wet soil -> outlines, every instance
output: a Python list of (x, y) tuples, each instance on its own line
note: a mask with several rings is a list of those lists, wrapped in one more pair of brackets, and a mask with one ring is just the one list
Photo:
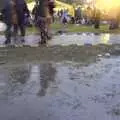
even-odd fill
[(34, 46), (14, 47), (15, 46), (4, 47), (0, 47), (0, 120), (120, 120), (120, 75), (120, 44), (107, 45), (103, 44), (95, 45), (90, 44), (78, 45), (50, 45), (42, 45), (38, 47)]
[(35, 47), (20, 47), (16, 48), (12, 47), (0, 48), (0, 62), (1, 64), (11, 63), (18, 63), (35, 62), (47, 62), (51, 61), (56, 62), (66, 61), (79, 62), (87, 64), (94, 62), (97, 60), (99, 60), (99, 54), (101, 58), (102, 57), (106, 57), (106, 53), (108, 53), (113, 56), (120, 55), (120, 46), (118, 45), (98, 45), (94, 46), (88, 45), (82, 46), (72, 45), (70, 46), (55, 46), (49, 47), (45, 46)]
[(45, 63), (32, 63), (14, 64), (4, 65), (0, 66), (0, 119), (3, 120), (57, 120), (102, 120), (119, 120), (120, 118), (120, 80), (119, 82), (120, 76), (120, 57), (116, 57), (112, 58), (103, 58), (99, 61), (88, 65), (74, 64), (74, 62), (68, 64), (64, 63), (49, 62)]

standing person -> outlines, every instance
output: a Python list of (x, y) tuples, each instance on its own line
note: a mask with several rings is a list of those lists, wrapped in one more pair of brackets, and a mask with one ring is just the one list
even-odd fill
[(80, 22), (82, 18), (81, 8), (79, 8), (81, 7), (77, 8), (76, 13), (76, 18), (77, 24), (78, 24), (82, 23)]
[(26, 0), (16, 0), (16, 8), (18, 20), (18, 24), (15, 29), (17, 33), (18, 31), (18, 27), (20, 29), (21, 35), (21, 41), (24, 42), (25, 41), (24, 38), (26, 33), (25, 28), (25, 19), (26, 15), (28, 18), (30, 15), (27, 5), (25, 1)]
[(47, 12), (46, 16), (47, 20), (47, 29), (48, 35), (48, 39), (51, 39), (52, 38), (51, 35), (52, 37), (51, 33), (51, 29), (50, 25), (54, 22), (54, 9), (55, 5), (54, 4), (54, 0), (47, 0), (47, 9), (46, 7), (47, 11), (45, 12)]
[(35, 10), (36, 21), (36, 25), (40, 32), (41, 41), (40, 42), (41, 44), (45, 44), (47, 39), (46, 35), (47, 37), (46, 24), (46, 0), (38, 0), (37, 3), (36, 12)]
[(100, 17), (101, 15), (100, 10), (95, 9), (94, 13), (95, 11), (94, 16), (94, 27), (95, 29), (99, 29), (100, 27)]
[(49, 10), (48, 3), (49, 5), (48, 1), (49, 2), (48, 0), (38, 0), (37, 5), (35, 12), (36, 20), (36, 25), (38, 28), (39, 29), (41, 38), (41, 42), (39, 43), (44, 44), (45, 44), (49, 38), (49, 26), (51, 22)]
[(68, 21), (67, 20), (68, 14), (66, 10), (65, 9), (62, 15), (62, 23), (65, 25)]
[(25, 31), (25, 27), (24, 23), (25, 19), (25, 14), (26, 12), (29, 16), (29, 9), (28, 11), (27, 6), (24, 0), (5, 0), (4, 2), (4, 6), (2, 11), (4, 18), (4, 22), (6, 23), (7, 27), (5, 34), (6, 39), (5, 44), (10, 44), (11, 42), (11, 35), (12, 33), (11, 28), (14, 27), (14, 33), (16, 39), (16, 37), (18, 32), (18, 28), (20, 28), (21, 36), (22, 36), (21, 41), (24, 42)]
[(36, 22), (37, 16), (36, 11), (37, 13), (38, 6), (37, 1), (32, 11), (32, 15), (34, 23)]
[(5, 35), (6, 39), (5, 44), (10, 44), (11, 40), (11, 30), (12, 24), (11, 20), (12, 18), (11, 5), (11, 1), (9, 0), (5, 0), (4, 3), (4, 5), (2, 11), (3, 17), (3, 21), (6, 23), (7, 27), (5, 33)]
[(11, 0), (11, 18), (12, 16), (11, 21), (13, 27), (14, 37), (15, 42), (17, 39), (17, 35), (16, 28), (18, 24), (18, 19), (16, 5), (16, 0)]
[[(2, 11), (3, 13), (4, 18), (4, 22), (5, 22), (7, 26), (6, 33), (5, 32), (6, 39), (5, 44), (10, 44), (11, 42), (11, 27), (16, 28), (16, 27), (18, 23), (17, 13), (16, 8), (16, 0), (12, 0), (8, 1), (6, 0), (4, 5), (5, 5)], [(14, 34), (14, 39), (16, 40), (17, 35), (15, 29), (13, 29), (14, 31), (13, 30)]]
[(55, 4), (54, 0), (48, 0), (48, 4), (49, 12), (52, 18), (53, 23), (54, 21), (54, 12)]

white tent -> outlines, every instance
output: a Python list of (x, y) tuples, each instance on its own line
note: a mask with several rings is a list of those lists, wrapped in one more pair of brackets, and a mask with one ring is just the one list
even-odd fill
[(32, 11), (35, 5), (35, 2), (32, 2), (27, 4), (28, 6), (28, 8), (31, 12)]

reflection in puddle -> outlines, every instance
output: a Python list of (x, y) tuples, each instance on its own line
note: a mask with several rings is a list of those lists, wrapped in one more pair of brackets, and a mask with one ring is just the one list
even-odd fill
[[(84, 45), (89, 44), (93, 45), (102, 44), (120, 44), (120, 39), (119, 41), (120, 35), (118, 34), (114, 34), (104, 33), (100, 34), (96, 33), (82, 33), (78, 34), (67, 34), (57, 35), (53, 36), (53, 39), (49, 41), (48, 42), (48, 46), (61, 45), (65, 46), (72, 45)], [(25, 45), (28, 45), (32, 47), (38, 47), (38, 45), (40, 37), (37, 35), (28, 35), (30, 36), (26, 36), (25, 39)], [(4, 36), (0, 36), (0, 46), (3, 46), (3, 44), (5, 40)]]
[(22, 96), (21, 95), (29, 93), (30, 94), (37, 94), (39, 96), (45, 96), (46, 94), (46, 92), (51, 83), (55, 81), (56, 72), (56, 68), (51, 64), (43, 64), (39, 65), (28, 65), (15, 68), (11, 69), (10, 72), (9, 74), (8, 72), (8, 88), (6, 92), (7, 92), (7, 95), (11, 96), (11, 95), (16, 97), (18, 95)]
[(56, 69), (51, 65), (53, 64), (42, 64), (40, 67), (40, 85), (41, 87), (38, 93), (39, 96), (45, 96), (47, 89), (49, 86), (50, 82), (54, 82), (55, 81)]
[(81, 33), (83, 34), (79, 34), (67, 35), (65, 34), (57, 36), (54, 36), (53, 40), (49, 41), (48, 44), (50, 46), (57, 45), (61, 45), (65, 46), (70, 45), (75, 45), (73, 44), (78, 45), (84, 45), (88, 44), (92, 45), (103, 44), (112, 44), (116, 43), (117, 42), (120, 43), (116, 38), (116, 41), (115, 43), (115, 40), (112, 39), (112, 36), (116, 36), (117, 39), (119, 36), (120, 38), (120, 36), (115, 35), (111, 34), (106, 34), (108, 33), (104, 34), (95, 34), (91, 33), (87, 34), (88, 33)]
[(28, 79), (30, 74), (29, 69), (29, 67), (19, 67), (21, 68), (16, 68), (12, 70), (10, 75), (10, 79), (12, 83), (16, 83), (25, 84), (26, 83)]
[[(108, 59), (103, 59), (97, 63), (86, 66), (81, 66), (70, 64), (66, 64), (58, 63), (60, 64), (52, 63), (46, 63), (37, 65), (33, 64), (29, 65), (20, 65), (8, 68), (1, 66), (0, 69), (0, 114), (1, 120), (40, 120), (38, 119), (47, 120), (88, 120), (95, 120), (96, 117), (99, 120), (119, 120), (120, 118), (119, 112), (120, 108), (119, 109), (120, 103), (119, 101), (120, 97), (120, 80), (119, 82), (120, 77), (118, 73), (120, 73), (120, 60), (115, 58)], [(113, 114), (111, 116), (111, 110)], [(117, 117), (116, 114), (116, 110), (117, 112)], [(116, 105), (118, 106), (116, 109)]]
[(103, 34), (105, 35), (101, 35), (101, 43), (104, 44), (109, 44), (110, 36), (110, 34)]

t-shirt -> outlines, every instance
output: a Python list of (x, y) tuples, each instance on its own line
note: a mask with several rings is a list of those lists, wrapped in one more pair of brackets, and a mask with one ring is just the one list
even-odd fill
[(42, 17), (46, 17), (46, 4), (47, 0), (39, 0), (37, 12), (38, 16)]

